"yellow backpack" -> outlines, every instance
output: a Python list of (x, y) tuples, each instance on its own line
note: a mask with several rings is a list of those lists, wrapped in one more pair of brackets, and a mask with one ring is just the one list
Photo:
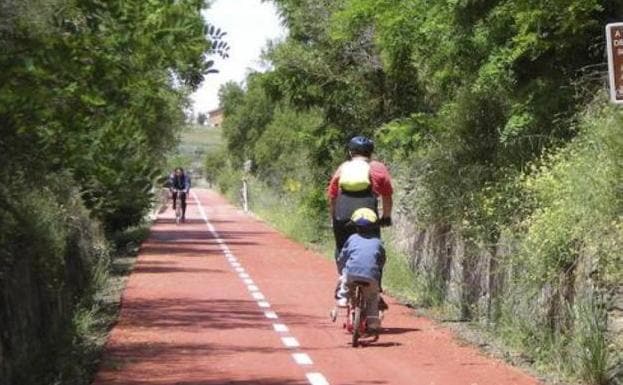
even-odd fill
[(349, 192), (358, 192), (363, 191), (369, 188), (371, 184), (370, 179), (370, 166), (367, 160), (356, 158), (342, 164), (339, 179), (339, 185), (342, 190)]

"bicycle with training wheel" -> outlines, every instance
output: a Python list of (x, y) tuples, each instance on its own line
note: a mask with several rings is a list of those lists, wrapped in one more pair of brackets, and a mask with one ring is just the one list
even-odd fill
[[(367, 326), (367, 304), (364, 292), (364, 288), (370, 286), (369, 282), (363, 281), (355, 281), (352, 285), (346, 310), (346, 316), (342, 326), (352, 335), (352, 346), (356, 347), (360, 345), (360, 339), (366, 338), (366, 342), (376, 342), (379, 338), (378, 330), (371, 331)], [(332, 321), (336, 322), (338, 314), (338, 308), (334, 308), (331, 312)]]

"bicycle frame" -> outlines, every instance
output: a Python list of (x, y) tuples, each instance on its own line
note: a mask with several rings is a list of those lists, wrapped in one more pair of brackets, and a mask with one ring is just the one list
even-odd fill
[[(355, 347), (359, 346), (361, 337), (368, 336), (372, 336), (371, 342), (377, 341), (379, 337), (377, 333), (370, 335), (367, 328), (367, 304), (363, 288), (366, 283), (355, 282), (352, 291), (353, 294), (349, 296), (349, 300), (346, 310), (346, 316), (342, 327), (352, 334), (352, 346)], [(330, 314), (332, 319), (335, 323), (338, 313), (337, 307), (330, 312)]]
[(175, 214), (175, 218), (176, 224), (179, 224), (183, 213), (182, 208), (182, 196), (181, 194), (185, 193), (184, 190), (174, 190), (176, 194), (174, 195), (175, 199), (175, 208), (176, 206)]
[(351, 298), (348, 309), (350, 324), (350, 332), (352, 332), (352, 346), (357, 347), (359, 342), (359, 338), (366, 333), (366, 303), (363, 294), (363, 289), (360, 284), (356, 284), (354, 289), (355, 293)]

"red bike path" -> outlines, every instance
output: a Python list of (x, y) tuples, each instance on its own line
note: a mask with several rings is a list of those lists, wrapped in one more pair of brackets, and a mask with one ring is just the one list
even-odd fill
[(459, 344), (448, 330), (439, 324), (415, 315), (413, 311), (389, 298), (390, 309), (383, 323), (384, 330), (378, 342), (365, 347), (351, 348), (349, 335), (341, 327), (341, 320), (333, 324), (327, 315), (333, 304), (332, 295), (336, 278), (334, 263), (288, 239), (263, 222), (241, 212), (216, 193), (208, 190), (194, 189), (188, 202), (187, 222), (181, 225), (174, 224), (174, 214), (170, 208), (160, 215), (153, 226), (148, 240), (144, 243), (123, 295), (119, 320), (111, 332), (94, 385), (214, 385), (218, 384), (241, 385), (329, 385), (521, 385), (538, 384), (537, 380), (500, 361), (486, 357), (473, 348)]

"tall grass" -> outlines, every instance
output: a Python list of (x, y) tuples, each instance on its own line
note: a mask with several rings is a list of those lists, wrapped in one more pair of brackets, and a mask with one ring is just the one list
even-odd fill
[(324, 217), (301, 204), (301, 196), (297, 194), (288, 195), (272, 189), (254, 178), (249, 181), (249, 200), (251, 210), (260, 217), (266, 220), (279, 230), (290, 237), (302, 243), (311, 244), (325, 252), (329, 252), (332, 247), (332, 236), (328, 214)]
[(578, 303), (574, 307), (575, 333), (575, 347), (576, 361), (580, 370), (580, 377), (592, 385), (607, 385), (609, 382), (608, 370), (610, 362), (610, 354), (607, 342), (607, 313), (604, 301), (601, 295), (590, 292), (582, 297)]
[[(421, 292), (418, 287), (419, 280), (414, 272), (410, 269), (407, 256), (398, 252), (389, 243), (385, 241), (387, 258), (383, 273), (383, 285), (386, 292), (407, 302), (421, 304), (422, 300)], [(382, 234), (386, 237), (386, 231)]]
[(542, 366), (552, 368), (565, 375), (596, 385), (608, 384), (608, 368), (617, 364), (608, 347), (610, 339), (607, 332), (607, 313), (599, 291), (623, 285), (623, 259), (620, 251), (623, 246), (623, 196), (621, 188), (623, 157), (623, 141), (620, 134), (623, 123), (623, 114), (599, 99), (590, 105), (580, 119), (578, 136), (566, 146), (545, 155), (539, 162), (532, 165), (517, 184), (524, 193), (524, 205), (531, 208), (526, 215), (504, 230), (513, 234), (514, 249), (504, 262), (506, 269), (514, 274), (507, 284), (500, 319), (496, 320), (501, 335), (509, 342), (517, 342)]

